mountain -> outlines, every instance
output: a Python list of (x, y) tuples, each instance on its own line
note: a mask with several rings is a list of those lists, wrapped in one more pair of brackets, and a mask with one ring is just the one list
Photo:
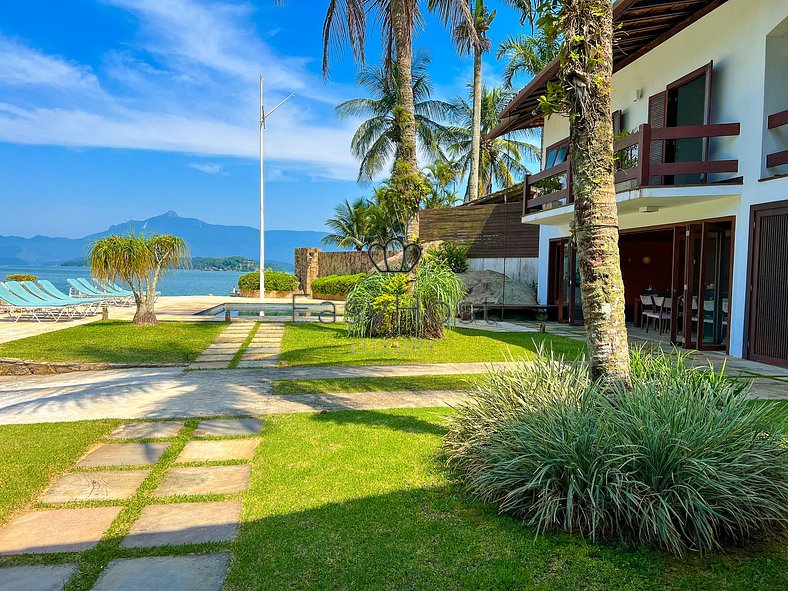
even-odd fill
[[(13, 236), (0, 236), (0, 265), (16, 265), (56, 264), (84, 257), (90, 244), (97, 239), (110, 234), (127, 233), (132, 230), (139, 233), (164, 233), (177, 235), (185, 239), (193, 257), (218, 257), (241, 256), (257, 260), (259, 256), (259, 230), (246, 226), (231, 226), (212, 224), (193, 218), (181, 218), (173, 211), (144, 220), (134, 220), (112, 226), (106, 230), (77, 239), (39, 236), (28, 238)], [(319, 247), (324, 233), (313, 231), (267, 230), (265, 236), (266, 260), (281, 262), (292, 268), (293, 252), (296, 247)]]

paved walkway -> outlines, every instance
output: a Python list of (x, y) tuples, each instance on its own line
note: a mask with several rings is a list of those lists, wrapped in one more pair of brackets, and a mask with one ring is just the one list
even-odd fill
[(257, 324), (248, 322), (235, 322), (229, 324), (216, 338), (214, 342), (210, 345), (188, 366), (190, 370), (219, 369), (227, 369), (247, 339), (255, 331)]
[[(219, 591), (224, 581), (230, 555), (215, 548), (198, 548), (203, 553), (183, 555), (190, 545), (227, 543), (235, 537), (239, 525), (243, 496), (247, 489), (262, 422), (258, 417), (232, 420), (205, 420), (194, 426), (180, 421), (123, 424), (85, 455), (41, 495), (34, 509), (21, 513), (0, 529), (0, 555), (23, 555), (27, 564), (0, 569), (0, 590), (48, 591), (62, 588), (79, 570), (91, 572), (96, 591), (125, 591), (133, 589), (150, 589)], [(117, 556), (97, 569), (94, 556), (81, 565), (80, 553), (102, 545)], [(72, 562), (55, 566), (35, 564), (37, 556), (63, 552), (78, 552)], [(156, 557), (133, 557), (128, 550), (155, 548)], [(100, 541), (109, 530), (122, 539), (117, 550), (112, 540)], [(84, 506), (95, 501), (103, 502), (102, 506)]]

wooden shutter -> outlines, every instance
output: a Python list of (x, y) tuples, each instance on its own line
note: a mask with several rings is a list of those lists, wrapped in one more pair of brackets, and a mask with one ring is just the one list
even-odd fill
[(751, 243), (752, 287), (750, 306), (749, 357), (754, 360), (780, 365), (788, 366), (788, 317), (785, 313), (788, 290), (788, 274), (781, 272), (788, 258), (788, 202), (784, 205), (753, 212), (754, 218), (753, 238)]
[(618, 134), (622, 131), (623, 127), (623, 115), (622, 110), (618, 109), (612, 113), (612, 119), (613, 131), (614, 135)]
[[(666, 127), (667, 105), (667, 91), (663, 91), (650, 97), (648, 107), (648, 122), (652, 129), (660, 129)], [(650, 148), (650, 156), (649, 160), (650, 164), (660, 164), (664, 162), (665, 142), (662, 140), (651, 141)], [(662, 184), (662, 177), (658, 176), (649, 176), (649, 185), (654, 186), (658, 186)]]

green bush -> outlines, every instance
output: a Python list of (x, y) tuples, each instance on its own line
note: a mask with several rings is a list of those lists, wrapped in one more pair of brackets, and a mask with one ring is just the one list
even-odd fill
[(350, 293), (357, 283), (366, 277), (365, 273), (345, 275), (332, 275), (316, 278), (312, 283), (311, 289), (313, 293), (332, 295), (346, 295)]
[(5, 281), (15, 281), (19, 282), (26, 281), (37, 281), (37, 276), (30, 274), (10, 274), (5, 277)]
[(365, 337), (387, 337), (404, 336), (422, 338), (438, 338), (443, 336), (444, 320), (451, 326), (456, 322), (456, 313), (459, 303), (467, 295), (464, 286), (454, 273), (442, 262), (433, 260), (420, 263), (414, 280), (406, 274), (371, 273), (359, 281), (348, 296), (345, 311), (345, 318), (350, 336)]
[(613, 538), (634, 543), (643, 543), (679, 554), (689, 551), (707, 552), (725, 545), (755, 539), (767, 532), (784, 531), (788, 518), (788, 447), (783, 439), (785, 423), (776, 426), (769, 406), (750, 404), (744, 386), (708, 368), (690, 368), (682, 355), (664, 353), (654, 356), (638, 351), (633, 352), (633, 389), (605, 393), (588, 379), (588, 365), (547, 358), (512, 370), (494, 372), (453, 418), (443, 445), (448, 465), (473, 494), (521, 518), (538, 531), (563, 530), (595, 538)]
[(443, 242), (439, 245), (428, 248), (423, 260), (428, 261), (432, 260), (441, 262), (448, 266), (450, 270), (456, 273), (463, 273), (468, 270), (469, 264), (467, 258), (468, 248), (460, 246), (450, 242)]
[[(285, 272), (266, 269), (264, 274), (266, 291), (276, 291), (287, 292), (294, 291), (297, 287), (298, 281), (295, 275)], [(259, 290), (260, 286), (259, 277), (259, 272), (253, 272), (242, 275), (237, 282), (240, 289), (249, 290)]]

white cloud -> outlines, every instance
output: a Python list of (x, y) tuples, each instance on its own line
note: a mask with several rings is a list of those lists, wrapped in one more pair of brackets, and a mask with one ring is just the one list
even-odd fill
[(294, 89), (299, 96), (272, 115), (266, 135), (266, 157), (283, 170), (308, 171), (311, 176), (355, 180), (357, 165), (349, 153), (352, 123), (335, 121), (330, 106), (347, 97), (348, 88), (336, 84), (327, 90), (318, 72), (311, 72), (308, 58), (278, 55), (251, 26), (250, 5), (224, 2), (206, 4), (190, 0), (104, 0), (108, 4), (133, 13), (141, 23), (138, 35), (130, 41), (122, 40), (94, 69), (0, 36), (0, 141), (11, 143), (154, 150), (218, 157), (256, 158), (258, 154), (258, 72), (265, 69), (267, 102), (270, 107)]
[(194, 169), (205, 173), (211, 175), (217, 175), (228, 176), (228, 173), (224, 171), (224, 165), (212, 163), (190, 163), (188, 166)]

